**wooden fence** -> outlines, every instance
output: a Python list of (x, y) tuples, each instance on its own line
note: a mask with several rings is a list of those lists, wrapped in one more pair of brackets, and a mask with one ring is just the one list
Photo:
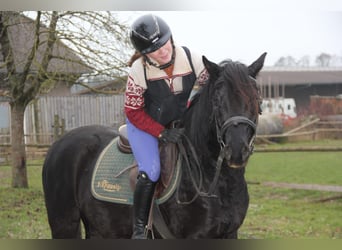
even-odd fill
[[(123, 109), (124, 107), (124, 95), (105, 96), (101, 95), (83, 95), (81, 96), (46, 96), (38, 98), (35, 102), (30, 104), (26, 109), (24, 119), (25, 141), (27, 148), (28, 158), (35, 158), (36, 155), (44, 155), (44, 153), (56, 138), (56, 133), (60, 135), (65, 132), (81, 126), (91, 125), (95, 124), (100, 125), (112, 126), (116, 130), (125, 120)], [(0, 134), (0, 163), (8, 163), (9, 159), (10, 139), (10, 128), (3, 128)]]
[(331, 139), (342, 139), (342, 120), (323, 120), (319, 118), (315, 118), (304, 123), (292, 129), (281, 134), (273, 134), (257, 135), (257, 138), (261, 139), (265, 139), (286, 138), (290, 141), (309, 140), (317, 140), (326, 138)]
[[(54, 96), (46, 96), (38, 98), (35, 102), (30, 104), (25, 111), (24, 123), (25, 139), (25, 144), (51, 144), (54, 139), (54, 134), (56, 130), (56, 118), (59, 119), (59, 123), (63, 128), (66, 131), (82, 126), (95, 124), (100, 125), (112, 126), (115, 130), (119, 125), (123, 124), (125, 119), (123, 111), (124, 103), (124, 96), (122, 95), (105, 96), (93, 95), (83, 95), (81, 96), (62, 96), (58, 97)], [(10, 129), (2, 129), (0, 136), (0, 144), (10, 144)]]
[(312, 151), (316, 151), (320, 152), (329, 151), (342, 151), (342, 145), (336, 146), (314, 146), (288, 147), (267, 148), (260, 146), (263, 144), (273, 144), (279, 141), (295, 142), (298, 141), (312, 141), (325, 139), (342, 140), (342, 120), (339, 119), (335, 120), (323, 120), (319, 118), (315, 118), (304, 123), (292, 129), (281, 134), (257, 135), (256, 140), (257, 144), (259, 144), (255, 151), (258, 152), (289, 152)]
[[(43, 156), (56, 137), (74, 128), (87, 125), (96, 124), (111, 126), (116, 130), (125, 120), (123, 111), (124, 101), (124, 95), (104, 96), (88, 95), (90, 96), (48, 97), (41, 97), (34, 103), (28, 106), (25, 112), (25, 142), (27, 147), (28, 159), (38, 156)], [(282, 134), (266, 135), (257, 135), (257, 144), (256, 151), (262, 152), (287, 151), (341, 151), (342, 147), (311, 147), (301, 148), (264, 149), (260, 144), (271, 142), (275, 140), (302, 141), (321, 139), (325, 138), (342, 140), (342, 119), (335, 120), (323, 121), (319, 119), (314, 119)], [(2, 129), (0, 136), (0, 164), (9, 160), (10, 138), (9, 129)]]

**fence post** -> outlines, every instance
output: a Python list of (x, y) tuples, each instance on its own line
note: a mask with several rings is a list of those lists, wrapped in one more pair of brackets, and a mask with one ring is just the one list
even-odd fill
[(52, 125), (54, 133), (53, 132), (54, 141), (60, 138), (65, 132), (65, 119), (59, 119), (59, 115), (55, 114), (54, 117), (54, 124)]
[(59, 137), (59, 126), (60, 128), (59, 121), (59, 117), (56, 113), (54, 116), (54, 122), (53, 126), (54, 134), (54, 141), (56, 141)]
[(65, 119), (63, 118), (61, 119), (60, 130), (60, 136), (64, 135), (65, 131)]

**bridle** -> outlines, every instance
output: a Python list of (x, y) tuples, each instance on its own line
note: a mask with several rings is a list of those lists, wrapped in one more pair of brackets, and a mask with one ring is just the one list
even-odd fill
[(218, 125), (218, 121), (215, 115), (216, 132), (217, 136), (217, 141), (219, 142), (221, 149), (221, 151), (228, 147), (225, 143), (223, 139), (223, 137), (229, 127), (233, 126), (237, 126), (239, 124), (246, 124), (252, 128), (253, 132), (253, 134), (248, 144), (249, 146), (249, 153), (253, 152), (254, 145), (254, 141), (256, 134), (256, 130), (257, 124), (248, 118), (244, 116), (233, 116), (229, 118), (225, 121), (221, 127)]
[[(218, 120), (215, 114), (214, 115), (215, 123), (216, 127), (217, 141), (219, 142), (221, 149), (220, 156), (222, 151), (223, 151), (228, 147), (225, 143), (223, 139), (223, 137), (229, 127), (233, 126), (237, 126), (239, 124), (246, 124), (253, 129), (253, 134), (248, 144), (249, 146), (249, 154), (252, 154), (254, 147), (254, 141), (256, 136), (256, 132), (257, 124), (248, 118), (244, 116), (236, 115), (238, 116), (233, 116), (229, 118), (225, 121), (221, 127), (218, 124)], [(247, 76), (253, 81), (256, 82), (255, 78), (251, 76)]]
[(229, 118), (225, 121), (221, 127), (219, 127), (216, 116), (215, 117), (216, 129), (217, 139), (219, 143), (221, 148), (216, 163), (216, 170), (215, 175), (211, 184), (209, 188), (208, 192), (201, 191), (202, 185), (202, 173), (199, 166), (200, 166), (199, 160), (194, 148), (189, 138), (184, 135), (183, 136), (189, 147), (196, 164), (195, 165), (199, 172), (200, 178), (198, 186), (192, 174), (190, 166), (191, 165), (188, 160), (186, 151), (182, 143), (177, 144), (184, 159), (188, 168), (191, 179), (194, 186), (196, 190), (195, 196), (189, 201), (180, 201), (177, 192), (177, 202), (180, 204), (189, 204), (193, 202), (198, 196), (214, 198), (217, 198), (217, 196), (213, 194), (218, 181), (222, 166), (228, 147), (222, 138), (227, 129), (232, 126), (236, 126), (239, 124), (246, 124), (252, 128), (253, 134), (249, 142), (249, 154), (252, 154), (254, 146), (254, 141), (256, 134), (256, 129), (257, 125), (251, 120), (244, 116), (234, 116)]

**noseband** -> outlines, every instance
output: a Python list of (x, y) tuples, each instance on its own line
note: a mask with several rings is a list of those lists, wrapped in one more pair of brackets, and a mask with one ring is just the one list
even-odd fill
[(246, 117), (242, 116), (233, 116), (226, 120), (221, 127), (222, 128), (219, 128), (218, 123), (216, 118), (215, 117), (217, 135), (217, 139), (221, 147), (221, 151), (227, 147), (223, 139), (223, 137), (229, 127), (233, 126), (237, 126), (239, 124), (246, 124), (250, 126), (252, 128), (253, 132), (253, 136), (252, 136), (250, 141), (249, 142), (249, 153), (253, 152), (254, 145), (253, 147), (255, 137), (256, 135), (256, 130), (257, 124), (252, 121)]

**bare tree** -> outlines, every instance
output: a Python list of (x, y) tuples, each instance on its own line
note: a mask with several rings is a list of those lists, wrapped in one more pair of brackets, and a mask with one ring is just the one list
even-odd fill
[(298, 61), (298, 66), (305, 67), (309, 67), (310, 65), (310, 56), (308, 55), (304, 55), (306, 56), (302, 56)]
[(322, 53), (316, 57), (316, 62), (317, 66), (323, 67), (327, 67), (330, 66), (330, 62), (332, 58), (333, 57), (329, 54), (325, 53)]
[[(126, 62), (131, 51), (126, 34), (127, 26), (119, 21), (115, 13), (111, 12), (77, 12), (67, 11), (61, 12), (53, 11), (45, 12), (41, 11), (25, 13), (6, 11), (0, 11), (0, 94), (9, 100), (11, 111), (11, 131), (12, 187), (24, 188), (28, 187), (23, 120), (26, 106), (39, 95), (48, 91), (61, 82), (72, 86), (81, 75), (104, 75), (118, 79), (126, 77)], [(86, 85), (78, 80), (78, 84)]]
[(274, 65), (274, 66), (279, 67), (293, 67), (297, 65), (297, 63), (294, 57), (290, 56), (284, 57), (285, 56), (281, 57), (278, 60)]

